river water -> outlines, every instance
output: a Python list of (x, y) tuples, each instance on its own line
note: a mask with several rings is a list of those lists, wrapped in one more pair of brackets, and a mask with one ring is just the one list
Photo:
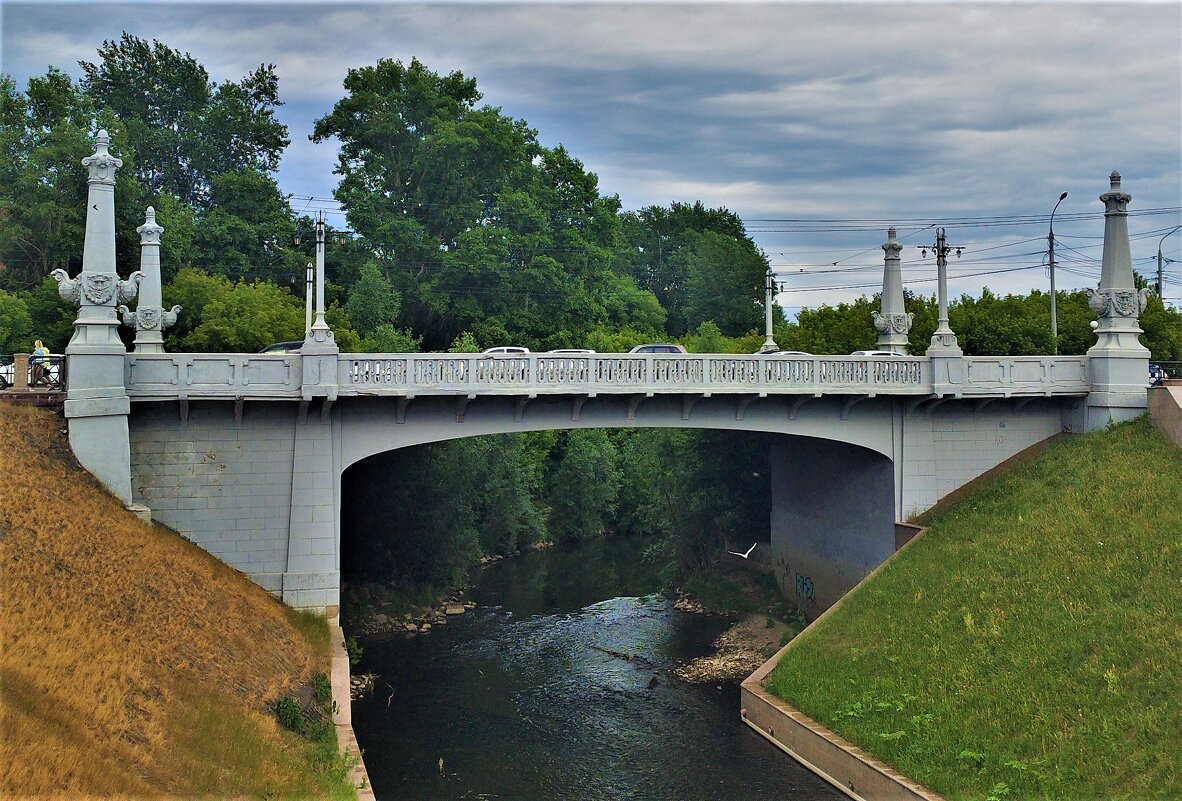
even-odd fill
[(378, 801), (445, 799), (509, 799), (524, 801), (678, 801), (845, 798), (740, 723), (738, 685), (689, 685), (669, 676), (667, 669), (704, 653), (726, 624), (722, 619), (682, 613), (654, 592), (659, 583), (641, 559), (643, 542), (620, 538), (530, 553), (483, 569), (468, 595), (479, 607), (422, 636), (391, 635), (361, 639), (365, 651), (357, 671), (380, 674), (373, 694), (353, 702), (353, 723)]

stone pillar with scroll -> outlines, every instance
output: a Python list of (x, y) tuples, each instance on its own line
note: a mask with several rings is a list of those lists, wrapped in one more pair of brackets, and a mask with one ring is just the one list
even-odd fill
[(156, 222), (154, 207), (149, 206), (146, 211), (144, 224), (135, 229), (141, 236), (141, 272), (143, 276), (139, 290), (139, 302), (134, 313), (125, 306), (120, 306), (119, 311), (124, 325), (135, 329), (134, 351), (138, 354), (145, 353), (163, 353), (163, 331), (175, 324), (181, 306), (174, 306), (167, 311), (162, 308), (162, 285), (160, 259), (160, 243), (164, 228)]
[(1144, 308), (1149, 290), (1138, 290), (1134, 282), (1127, 222), (1127, 206), (1132, 197), (1121, 190), (1121, 175), (1114, 170), (1110, 176), (1110, 190), (1099, 197), (1105, 205), (1105, 222), (1101, 277), (1097, 289), (1087, 289), (1090, 307), (1098, 314), (1097, 341), (1087, 352), (1092, 389), (1088, 397), (1088, 429), (1102, 428), (1113, 422), (1128, 420), (1143, 413), (1147, 406), (1148, 367), (1150, 352), (1137, 338), (1142, 332), (1137, 318)]
[(892, 227), (888, 231), (888, 240), (882, 247), (885, 253), (883, 287), (881, 298), (881, 311), (873, 313), (873, 322), (879, 333), (878, 340), (878, 348), (902, 355), (907, 355), (908, 335), (914, 315), (905, 311), (900, 261), (900, 254), (902, 247), (896, 239), (896, 229)]
[(128, 423), (130, 404), (124, 381), (126, 349), (118, 333), (117, 304), (134, 298), (142, 275), (138, 272), (122, 281), (116, 271), (114, 197), (116, 171), (123, 162), (110, 154), (108, 133), (101, 129), (96, 138), (96, 152), (81, 162), (89, 171), (86, 221), (82, 270), (75, 279), (59, 268), (52, 273), (59, 284), (60, 296), (79, 305), (71, 341), (67, 347), (67, 396), (65, 407), (71, 446), (80, 463), (125, 504), (132, 504)]

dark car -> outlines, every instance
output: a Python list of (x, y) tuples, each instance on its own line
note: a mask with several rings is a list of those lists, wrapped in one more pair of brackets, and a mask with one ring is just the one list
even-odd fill
[(305, 341), (301, 340), (299, 341), (289, 341), (274, 343), (263, 348), (257, 353), (264, 354), (269, 354), (282, 353), (286, 354), (295, 353), (299, 353)]
[(628, 352), (638, 354), (662, 353), (667, 354), (685, 354), (687, 351), (683, 345), (672, 343), (654, 343), (637, 345)]

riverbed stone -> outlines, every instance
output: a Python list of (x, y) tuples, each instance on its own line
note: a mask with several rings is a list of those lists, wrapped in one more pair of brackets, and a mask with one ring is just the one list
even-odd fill
[(455, 616), (464, 614), (466, 610), (464, 605), (457, 603), (448, 604), (445, 609), (446, 614), (450, 616)]

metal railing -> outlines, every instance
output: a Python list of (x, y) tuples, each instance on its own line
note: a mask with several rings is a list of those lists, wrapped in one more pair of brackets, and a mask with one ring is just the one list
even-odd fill
[(66, 387), (67, 358), (61, 354), (50, 354), (46, 356), (33, 356), (26, 354), (16, 354), (11, 357), (0, 357), (0, 390), (27, 391), (64, 391)]

